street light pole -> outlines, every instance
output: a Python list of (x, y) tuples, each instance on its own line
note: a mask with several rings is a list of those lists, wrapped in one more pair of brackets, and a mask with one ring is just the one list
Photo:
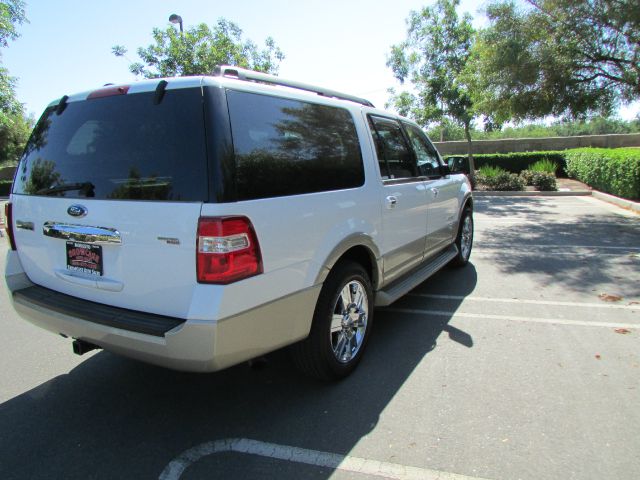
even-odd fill
[(181, 34), (183, 34), (183, 21), (180, 15), (175, 14), (171, 14), (168, 21), (174, 24), (179, 24)]

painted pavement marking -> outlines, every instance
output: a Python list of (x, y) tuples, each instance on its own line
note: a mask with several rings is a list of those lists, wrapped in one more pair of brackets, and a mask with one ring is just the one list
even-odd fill
[(410, 293), (407, 296), (428, 298), (435, 299), (489, 302), (535, 305), (558, 306), (564, 306), (582, 308), (626, 309), (635, 310), (640, 310), (640, 304), (634, 304), (628, 305), (620, 304), (588, 303), (557, 301), (534, 300), (511, 298), (497, 298), (487, 297), (446, 295), (436, 294), (430, 294)]
[(160, 475), (159, 480), (178, 480), (188, 467), (205, 457), (220, 453), (229, 452), (245, 454), (304, 464), (390, 479), (405, 480), (483, 480), (478, 477), (473, 477), (457, 474), (373, 460), (359, 457), (342, 455), (320, 451), (300, 448), (241, 438), (235, 439), (231, 438), (204, 443), (185, 451), (169, 463)]
[(640, 327), (640, 324), (609, 322), (589, 321), (583, 321), (563, 319), (555, 319), (515, 316), (466, 313), (445, 311), (415, 309), (399, 308), (383, 308), (384, 312), (402, 313), (424, 315), (440, 316), (452, 318), (467, 318), (497, 320), (514, 321), (528, 323), (553, 324), (562, 325), (596, 327), (619, 328), (635, 329)]

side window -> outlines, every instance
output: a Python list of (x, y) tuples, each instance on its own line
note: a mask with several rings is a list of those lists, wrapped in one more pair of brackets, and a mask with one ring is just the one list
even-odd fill
[(427, 138), (421, 130), (413, 125), (404, 123), (404, 125), (417, 157), (419, 171), (420, 175), (429, 177), (440, 176), (439, 162), (437, 153)]
[(360, 146), (352, 116), (346, 109), (257, 94), (228, 90), (227, 96), (236, 164), (236, 188), (238, 201), (352, 188), (364, 185), (364, 170)]
[(381, 175), (384, 180), (391, 179), (411, 178), (419, 175), (415, 159), (406, 141), (399, 123), (394, 120), (381, 117), (369, 116), (369, 124), (376, 146)]

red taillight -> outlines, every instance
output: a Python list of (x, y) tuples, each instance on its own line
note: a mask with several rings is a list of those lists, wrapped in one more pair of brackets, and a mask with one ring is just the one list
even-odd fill
[(245, 217), (201, 217), (198, 223), (197, 246), (197, 282), (203, 283), (228, 284), (263, 272), (261, 254), (256, 234), (250, 220)]
[(13, 230), (13, 224), (12, 205), (10, 201), (5, 204), (5, 221), (6, 223), (5, 228), (10, 245), (12, 250), (17, 250)]

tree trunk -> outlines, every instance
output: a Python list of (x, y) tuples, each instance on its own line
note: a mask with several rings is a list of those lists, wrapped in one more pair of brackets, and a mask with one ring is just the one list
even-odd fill
[(464, 130), (468, 148), (468, 160), (470, 173), (469, 171), (469, 177), (472, 187), (475, 188), (476, 181), (475, 180), (475, 164), (473, 156), (471, 136), (470, 135), (470, 122), (464, 122)]

